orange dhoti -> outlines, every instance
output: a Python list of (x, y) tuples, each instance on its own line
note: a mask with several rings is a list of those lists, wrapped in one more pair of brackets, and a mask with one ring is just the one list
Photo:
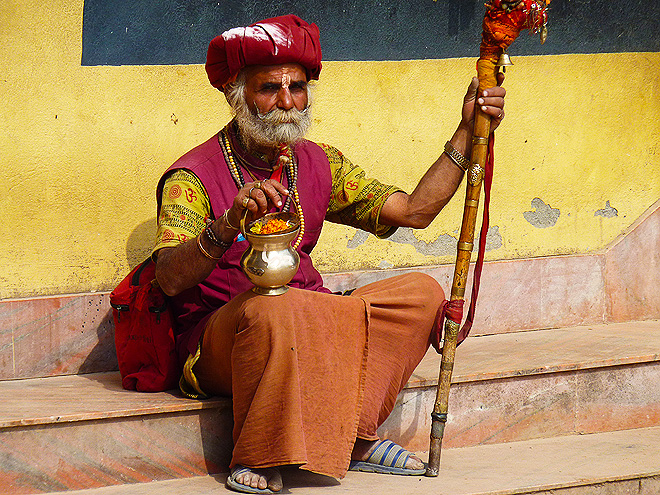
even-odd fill
[(193, 368), (201, 387), (206, 393), (233, 397), (234, 431), (234, 448), (231, 466), (239, 464), (254, 468), (296, 464), (307, 470), (340, 478), (346, 474), (356, 436), (370, 441), (377, 438), (376, 430), (394, 409), (397, 396), (427, 351), (439, 306), (445, 298), (442, 290), (434, 279), (424, 274), (414, 273), (394, 277), (359, 288), (349, 297), (296, 289), (292, 289), (280, 296), (261, 296), (249, 291), (238, 296), (214, 313), (207, 323), (203, 337), (200, 358)]

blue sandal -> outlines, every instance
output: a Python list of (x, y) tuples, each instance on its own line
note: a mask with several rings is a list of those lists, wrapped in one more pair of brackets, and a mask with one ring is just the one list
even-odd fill
[(406, 469), (405, 466), (412, 454), (402, 447), (389, 440), (381, 440), (373, 451), (365, 461), (351, 461), (349, 470), (355, 471), (381, 473), (385, 474), (408, 475), (423, 475), (427, 471), (424, 469)]

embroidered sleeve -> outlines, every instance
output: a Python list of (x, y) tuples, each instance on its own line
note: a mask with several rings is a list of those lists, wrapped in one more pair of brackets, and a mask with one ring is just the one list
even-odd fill
[(153, 253), (164, 247), (174, 247), (200, 234), (206, 225), (206, 221), (211, 215), (210, 201), (203, 185), (197, 176), (186, 170), (176, 170), (164, 181), (160, 213), (158, 219), (158, 226), (155, 245)]
[(388, 237), (396, 231), (396, 227), (379, 224), (379, 216), (383, 205), (390, 195), (401, 190), (397, 187), (384, 184), (374, 179), (366, 178), (364, 170), (353, 164), (337, 149), (328, 145), (320, 144), (327, 156), (330, 164), (332, 176), (332, 192), (328, 209), (326, 220), (355, 227), (371, 233), (381, 238)]

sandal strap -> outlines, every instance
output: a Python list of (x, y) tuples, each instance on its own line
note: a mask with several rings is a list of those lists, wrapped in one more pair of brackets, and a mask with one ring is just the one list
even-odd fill
[(236, 478), (238, 476), (247, 472), (251, 472), (253, 471), (249, 468), (238, 464), (231, 469), (230, 475), (232, 478)]
[(367, 462), (388, 467), (405, 468), (406, 463), (410, 457), (410, 453), (405, 449), (390, 440), (381, 440), (378, 444), (367, 460)]

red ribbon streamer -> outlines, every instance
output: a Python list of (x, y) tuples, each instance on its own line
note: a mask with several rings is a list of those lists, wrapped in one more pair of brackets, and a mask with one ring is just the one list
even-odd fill
[[(487, 234), (489, 226), (489, 209), (494, 163), (494, 133), (491, 133), (489, 140), (487, 158), (485, 166), (484, 185), (484, 202), (483, 219), (480, 233), (478, 254), (473, 277), (473, 283), (470, 304), (466, 320), (458, 335), (457, 346), (461, 344), (467, 337), (472, 327), (475, 313), (485, 252)], [(458, 324), (462, 321), (464, 302), (463, 298), (449, 301), (445, 300), (441, 305), (435, 327), (431, 337), (431, 342), (436, 351), (441, 354), (442, 350), (441, 337), (444, 327), (445, 317)]]

